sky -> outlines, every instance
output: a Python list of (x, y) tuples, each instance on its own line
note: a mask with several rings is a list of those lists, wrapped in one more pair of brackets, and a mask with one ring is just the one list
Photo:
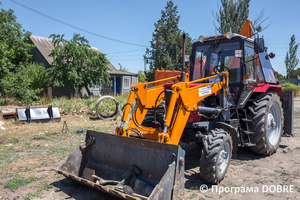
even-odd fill
[[(17, 17), (17, 21), (22, 24), (23, 28), (28, 31), (37, 36), (48, 37), (52, 34), (65, 34), (65, 39), (70, 40), (74, 33), (80, 34), (89, 40), (91, 46), (98, 47), (106, 56), (117, 70), (121, 66), (136, 74), (140, 70), (144, 70), (144, 63), (143, 56), (152, 39), (152, 35), (155, 29), (154, 25), (161, 17), (161, 12), (167, 4), (167, 0), (153, 0), (149, 1), (141, 0), (45, 0), (0, 0), (1, 3), (0, 8), (6, 10), (13, 9)], [(299, 12), (300, 4), (300, 0), (251, 0), (249, 19), (253, 21), (260, 13), (264, 9), (265, 17), (270, 17), (263, 25), (269, 25), (269, 27), (258, 35), (265, 37), (265, 46), (268, 47), (268, 52), (274, 52), (276, 56), (271, 61), (273, 68), (281, 74), (286, 75), (286, 70), (284, 60), (288, 50), (291, 36), (295, 34), (297, 43), (300, 43), (300, 16)], [(176, 6), (180, 17), (179, 28), (189, 34), (193, 39), (197, 39), (200, 35), (209, 36), (215, 35), (214, 18), (212, 13), (217, 11), (220, 0), (172, 0)], [(297, 55), (300, 59), (300, 47)], [(145, 68), (149, 69), (148, 64)], [(296, 68), (300, 67), (300, 63)]]

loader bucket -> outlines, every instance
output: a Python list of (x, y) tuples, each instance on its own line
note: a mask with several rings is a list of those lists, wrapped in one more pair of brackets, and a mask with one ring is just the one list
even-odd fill
[(185, 152), (180, 146), (162, 143), (136, 138), (131, 138), (100, 132), (87, 130), (85, 144), (81, 145), (75, 150), (71, 156), (67, 158), (60, 164), (56, 170), (57, 172), (74, 181), (93, 188), (119, 198), (126, 199), (147, 199), (151, 200), (158, 199), (184, 199), (184, 158)]

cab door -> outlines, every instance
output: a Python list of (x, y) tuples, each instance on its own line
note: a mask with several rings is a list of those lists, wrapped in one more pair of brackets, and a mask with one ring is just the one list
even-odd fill
[(254, 50), (253, 45), (247, 44), (245, 41), (244, 54), (244, 61), (243, 72), (242, 85), (242, 89), (240, 97), (237, 105), (239, 109), (240, 108), (243, 108), (251, 96), (253, 92), (256, 87), (257, 83), (256, 76), (256, 64), (255, 66), (256, 60), (256, 55), (254, 52)]

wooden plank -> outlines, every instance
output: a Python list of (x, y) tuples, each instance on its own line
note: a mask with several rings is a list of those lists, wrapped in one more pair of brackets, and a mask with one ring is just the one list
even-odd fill
[(0, 119), (12, 118), (14, 117), (16, 113), (15, 109), (6, 108), (2, 108), (1, 110), (0, 108)]

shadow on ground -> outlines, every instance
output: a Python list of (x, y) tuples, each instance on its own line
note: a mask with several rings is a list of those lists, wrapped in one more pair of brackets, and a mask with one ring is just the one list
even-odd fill
[[(186, 144), (182, 145), (182, 148), (186, 151), (185, 160), (185, 188), (187, 189), (198, 190), (202, 184), (206, 184), (210, 189), (212, 185), (206, 183), (200, 179), (200, 171), (199, 171), (201, 152), (201, 148), (197, 145), (194, 143), (189, 143), (191, 144)], [(239, 147), (238, 150), (238, 154), (236, 159), (231, 159), (230, 164), (231, 165), (243, 165), (244, 161), (257, 160), (267, 157), (268, 156), (260, 156), (252, 152), (250, 148), (244, 147)], [(281, 144), (279, 148), (285, 149), (283, 148), (287, 147)]]

